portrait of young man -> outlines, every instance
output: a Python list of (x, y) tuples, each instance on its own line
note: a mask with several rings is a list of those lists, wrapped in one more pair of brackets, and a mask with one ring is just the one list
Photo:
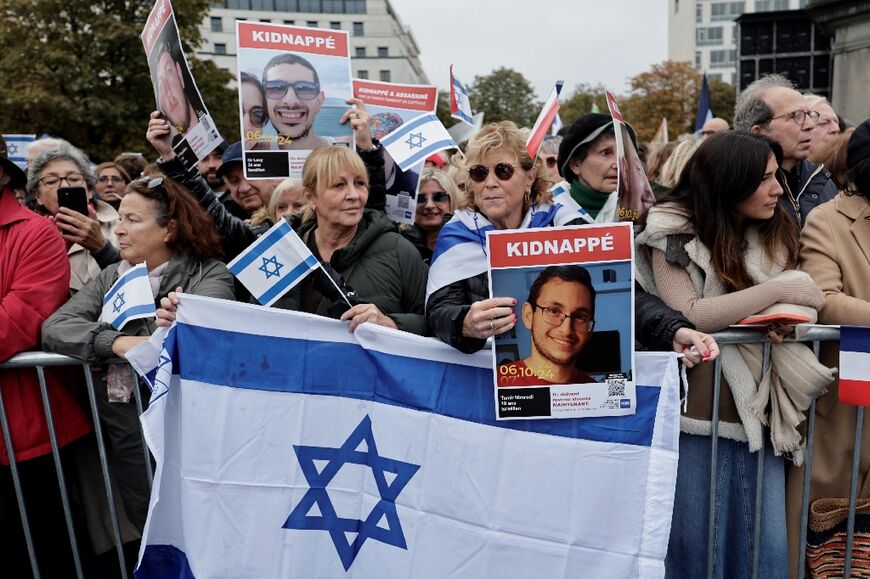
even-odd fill
[(529, 295), (522, 307), (522, 322), (531, 334), (530, 354), (526, 358), (498, 365), (499, 387), (563, 384), (580, 384), (597, 382), (593, 377), (576, 367), (576, 361), (591, 338), (594, 327), (596, 293), (589, 273), (584, 267), (576, 265), (549, 266), (541, 272), (530, 288)]
[(314, 128), (315, 120), (324, 103), (325, 95), (321, 88), (318, 73), (310, 62), (297, 54), (286, 53), (275, 56), (263, 68), (262, 85), (265, 94), (268, 115), (272, 125), (278, 134), (278, 139), (273, 145), (272, 149), (312, 150), (320, 146), (332, 144), (328, 138), (317, 135)]
[(176, 50), (170, 41), (162, 41), (159, 45), (157, 51), (155, 77), (159, 109), (177, 133), (184, 134), (199, 123), (199, 117), (197, 111), (188, 93), (196, 92), (192, 79), (189, 75), (180, 50)]

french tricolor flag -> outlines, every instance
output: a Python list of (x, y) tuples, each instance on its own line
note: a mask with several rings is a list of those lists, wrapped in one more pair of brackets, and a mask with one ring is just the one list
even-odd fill
[(841, 326), (839, 395), (839, 399), (841, 403), (863, 406), (870, 406), (870, 328), (864, 327)]
[(558, 113), (560, 106), (558, 98), (562, 88), (564, 81), (557, 81), (554, 88), (548, 97), (532, 129), (526, 144), (530, 157), (534, 160), (541, 145), (556, 117)]

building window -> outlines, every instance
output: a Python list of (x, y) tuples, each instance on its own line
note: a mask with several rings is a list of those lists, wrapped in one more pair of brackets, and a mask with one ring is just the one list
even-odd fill
[(355, 56), (359, 58), (365, 58), (366, 56), (366, 47), (362, 46), (357, 46), (359, 47), (355, 47)]
[(330, 21), (330, 26), (329, 24), (330, 29), (337, 30), (341, 30), (341, 22), (337, 21)]
[(293, 20), (283, 20), (283, 24), (286, 25), (295, 25), (295, 21)]
[(306, 24), (306, 26), (314, 28), (318, 27), (318, 22), (316, 21), (307, 21)]
[(321, 4), (320, 0), (298, 0), (298, 8), (300, 12), (321, 13)]
[(210, 24), (211, 32), (223, 32), (222, 17), (210, 17)]
[(224, 55), (227, 53), (226, 50), (226, 44), (224, 43), (215, 43), (214, 48), (214, 54), (219, 55)]
[(343, 0), (322, 0), (322, 9), (324, 13), (343, 13), (344, 11)]
[(250, 0), (251, 8), (252, 10), (273, 11), (275, 10), (275, 8), (273, 0)]
[(707, 75), (709, 81), (710, 80), (722, 81), (722, 74), (716, 73), (711, 73)]
[(745, 10), (745, 2), (715, 2), (711, 4), (711, 21), (730, 21), (740, 16)]
[(388, 47), (378, 47), (378, 57), (381, 58), (387, 58), (389, 55), (388, 51)]
[(391, 71), (389, 70), (381, 70), (380, 69), (379, 74), (380, 81), (387, 82), (391, 82)]
[(696, 69), (701, 70), (702, 66), (702, 52), (696, 50), (694, 60), (694, 65)]
[(297, 0), (275, 0), (275, 10), (279, 12), (294, 12), (298, 11), (298, 4)]
[(350, 14), (366, 14), (366, 0), (345, 0), (345, 13)]
[(244, 10), (250, 9), (250, 4), (249, 0), (226, 0), (226, 5), (227, 9), (246, 9)]
[(702, 23), (703, 21), (703, 5), (699, 2), (697, 3), (696, 4), (696, 23)]
[(788, 10), (789, 8), (789, 0), (774, 0), (774, 10)]
[(364, 36), (364, 26), (363, 22), (353, 22), (352, 27), (352, 32), (353, 36)]
[(357, 73), (358, 78), (363, 79), (368, 79), (369, 75), (367, 70), (359, 70)]
[(265, 23), (271, 23), (271, 19), (259, 19), (260, 22)]
[(725, 49), (723, 50), (714, 50), (710, 51), (710, 68), (732, 68), (736, 66), (736, 50), (731, 50)]
[(806, 8), (808, 1), (809, 0), (800, 0), (799, 3), (799, 9), (803, 9)]
[(696, 28), (696, 46), (717, 45), (721, 45), (723, 42), (723, 26), (716, 26), (714, 27), (700, 27)]

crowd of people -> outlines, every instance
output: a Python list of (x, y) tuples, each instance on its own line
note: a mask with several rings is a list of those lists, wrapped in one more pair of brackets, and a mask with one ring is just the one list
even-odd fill
[[(395, 167), (378, 140), (382, 122), (373, 122), (362, 100), (350, 99), (342, 121), (353, 128), (356, 148), (320, 145), (307, 158), (300, 179), (248, 179), (242, 167), (242, 141), (223, 145), (191, 167), (173, 153), (171, 124), (157, 111), (142, 126), (158, 160), (128, 153), (94, 166), (83, 144), (49, 138), (32, 147), (26, 171), (0, 156), (0, 361), (34, 348), (63, 354), (94, 364), (98, 418), (110, 451), (110, 469), (120, 500), (124, 540), (134, 544), (146, 521), (149, 492), (135, 398), (147, 399), (126, 365), (110, 363), (174, 320), (181, 292), (244, 302), (253, 300), (225, 266), (281, 218), (289, 223), (322, 265), (272, 306), (344, 320), (350, 332), (367, 322), (435, 338), (466, 354), (482, 350), (489, 339), (546, 314), (555, 333), (567, 322), (573, 340), (587, 340), (595, 317), (536, 302), (524, 310), (514, 299), (490, 294), (485, 232), (615, 221), (620, 172), (613, 118), (590, 112), (544, 142), (534, 159), (526, 149), (528, 130), (508, 121), (486, 124), (463, 145), (464, 154), (431, 158), (420, 174), (414, 224), (398, 226), (387, 217), (385, 199), (396, 182)], [(812, 400), (818, 398), (810, 501), (847, 497), (856, 410), (837, 401), (836, 343), (823, 345), (820, 361), (805, 345), (787, 340), (795, 326), (770, 324), (772, 370), (763, 376), (761, 346), (719, 346), (710, 335), (756, 313), (795, 313), (825, 324), (870, 325), (870, 120), (849, 128), (824, 97), (800, 94), (786, 78), (771, 74), (739, 93), (733, 123), (714, 118), (695, 136), (655, 147), (645, 162), (656, 203), (636, 220), (636, 347), (679, 352), (690, 371), (682, 417), (676, 498), (666, 567), (668, 578), (704, 576), (709, 522), (713, 364), (705, 363), (722, 356), (714, 559), (715, 577), (743, 577), (751, 567), (756, 481), (762, 479), (761, 577), (793, 576), (797, 564), (805, 439), (803, 424)], [(1, 370), (0, 386), (42, 576), (67, 576), (72, 563), (47, 428), (35, 371)], [(50, 367), (44, 372), (67, 484), (81, 495), (71, 512), (79, 534), (96, 556), (84, 562), (99, 567), (99, 554), (110, 550), (106, 508), (81, 500), (90, 484), (102, 485), (94, 466), (93, 424), (81, 375)], [(157, 311), (156, 319), (134, 320), (118, 331), (101, 318), (104, 296), (119, 276), (144, 261)], [(0, 541), (15, 568), (30, 569), (6, 445), (0, 441)], [(63, 190), (79, 186), (85, 191), (86, 207), (79, 211), (58, 199)], [(557, 349), (538, 346), (536, 364), (564, 365)], [(553, 200), (553, 186), (562, 181), (576, 205), (568, 208)], [(264, 121), (261, 109), (243, 111), (252, 127)], [(824, 559), (827, 537), (816, 537), (816, 562)], [(864, 453), (858, 481), (867, 481), (870, 453)], [(766, 448), (760, 479), (754, 452)], [(243, 90), (265, 93), (243, 75)], [(870, 483), (861, 482), (860, 496), (870, 498)]]

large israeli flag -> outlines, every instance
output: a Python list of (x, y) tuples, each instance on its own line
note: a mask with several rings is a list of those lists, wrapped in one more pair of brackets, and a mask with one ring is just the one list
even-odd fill
[(155, 317), (156, 311), (155, 301), (149, 280), (149, 273), (145, 262), (131, 268), (119, 276), (117, 280), (110, 288), (104, 296), (100, 319), (114, 327), (120, 331), (130, 320)]
[(381, 143), (399, 167), (405, 171), (424, 161), (428, 157), (437, 152), (450, 148), (458, 148), (453, 139), (435, 114), (427, 113), (418, 116), (405, 123), (381, 139)]
[(297, 578), (508, 579), (588, 577), (663, 577), (676, 475), (679, 403), (676, 359), (674, 354), (638, 354), (638, 413), (632, 416), (560, 420), (496, 421), (489, 352), (465, 356), (436, 341), (365, 323), (351, 335), (342, 321), (183, 294), (175, 325), (165, 340), (150, 407), (142, 418), (145, 435), (158, 464), (137, 574), (137, 578)]
[(318, 268), (318, 261), (304, 243), (283, 218), (228, 264), (228, 269), (245, 287), (260, 304), (270, 306), (303, 279), (314, 269)]

